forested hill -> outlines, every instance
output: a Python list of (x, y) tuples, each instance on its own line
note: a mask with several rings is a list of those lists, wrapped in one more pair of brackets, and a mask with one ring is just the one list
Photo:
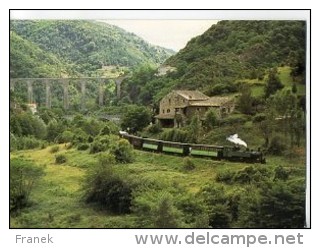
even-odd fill
[(152, 46), (137, 36), (122, 29), (102, 22), (77, 20), (57, 21), (46, 20), (28, 21), (24, 20), (22, 21), (11, 21), (11, 31), (13, 31), (23, 38), (37, 45), (43, 50), (54, 54), (60, 59), (66, 63), (75, 65), (74, 69), (79, 72), (86, 74), (106, 66), (114, 65), (115, 66), (123, 66), (132, 67), (146, 63), (153, 65), (160, 64), (173, 54), (173, 51), (156, 46)]
[(180, 81), (181, 84), (190, 88), (201, 88), (220, 83), (226, 84), (240, 78), (258, 78), (263, 76), (266, 68), (277, 67), (283, 65), (287, 65), (297, 70), (297, 74), (303, 72), (305, 63), (305, 41), (306, 31), (305, 22), (301, 21), (220, 21), (209, 29), (203, 34), (190, 40), (186, 47), (167, 60), (166, 64), (177, 67)]
[(14, 32), (10, 32), (10, 75), (13, 77), (56, 77), (73, 74), (71, 66), (61, 61), (58, 57), (51, 53), (45, 51), (40, 48), (35, 44), (21, 37)]

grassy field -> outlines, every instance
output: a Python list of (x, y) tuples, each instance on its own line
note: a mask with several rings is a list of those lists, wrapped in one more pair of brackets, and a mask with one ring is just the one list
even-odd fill
[[(131, 228), (135, 227), (135, 217), (133, 214), (123, 215), (116, 215), (100, 210), (93, 206), (83, 203), (82, 198), (82, 182), (87, 170), (97, 162), (97, 155), (92, 155), (85, 151), (78, 151), (74, 149), (67, 150), (64, 145), (60, 145), (60, 150), (56, 153), (50, 153), (50, 147), (40, 150), (32, 150), (15, 152), (11, 154), (11, 157), (21, 157), (32, 160), (39, 166), (43, 167), (46, 173), (44, 177), (39, 181), (31, 195), (32, 205), (22, 210), (21, 214), (15, 217), (11, 217), (9, 225), (13, 228)], [(239, 170), (249, 165), (244, 163), (233, 163), (225, 161), (214, 161), (210, 159), (194, 158), (190, 157), (196, 168), (190, 172), (183, 169), (183, 158), (177, 156), (152, 153), (145, 151), (135, 151), (136, 155), (135, 163), (116, 166), (119, 173), (125, 175), (128, 180), (141, 182), (155, 182), (163, 189), (179, 188), (192, 194), (196, 194), (203, 186), (214, 181), (217, 173), (226, 170)], [(267, 157), (267, 165), (264, 166), (273, 167), (280, 164), (294, 172), (294, 180), (304, 177), (305, 163), (303, 159), (288, 160), (281, 157)], [(55, 154), (65, 154), (68, 159), (66, 163), (61, 165), (55, 164)], [(258, 163), (256, 166), (263, 166)]]
[[(284, 85), (285, 89), (291, 89), (293, 85), (294, 81), (290, 74), (292, 69), (288, 66), (284, 66), (282, 67), (278, 67), (279, 78), (283, 85)], [(243, 79), (238, 81), (245, 82), (251, 86), (252, 94), (255, 97), (263, 96), (264, 94), (264, 88), (266, 77), (264, 80), (260, 81), (257, 79)], [(305, 85), (299, 84), (297, 84), (297, 94), (300, 95), (305, 95), (306, 93), (306, 89)]]
[[(291, 68), (287, 66), (283, 66), (285, 67), (278, 67), (279, 77), (282, 83), (285, 87), (285, 89), (291, 89), (293, 85), (294, 82), (290, 74), (291, 72)], [(306, 93), (306, 89), (305, 85), (297, 84), (296, 83), (297, 89), (297, 95), (305, 95)]]

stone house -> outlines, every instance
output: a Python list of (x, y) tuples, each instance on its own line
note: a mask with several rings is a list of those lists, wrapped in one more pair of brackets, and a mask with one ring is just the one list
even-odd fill
[(234, 101), (229, 97), (210, 97), (204, 94), (199, 91), (175, 90), (166, 95), (160, 102), (159, 114), (155, 118), (160, 122), (161, 126), (166, 127), (176, 127), (183, 126), (188, 119), (190, 120), (195, 114), (199, 115), (200, 119), (203, 120), (206, 112), (210, 109), (214, 109), (219, 117), (222, 117), (230, 113), (234, 110)]

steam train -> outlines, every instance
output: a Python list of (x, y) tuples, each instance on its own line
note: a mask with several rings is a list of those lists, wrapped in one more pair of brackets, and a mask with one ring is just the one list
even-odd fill
[(245, 162), (254, 163), (260, 163), (265, 164), (266, 160), (265, 156), (263, 152), (259, 150), (258, 151), (246, 149), (247, 150), (240, 150), (240, 148), (236, 147), (224, 147), (218, 151), (218, 155), (217, 158), (220, 159), (225, 159), (231, 161)]
[(190, 156), (198, 157), (209, 158), (217, 160), (224, 160), (240, 162), (255, 163), (267, 163), (263, 152), (259, 150), (252, 150), (246, 149), (244, 150), (237, 146), (232, 147), (226, 146), (221, 146), (201, 144), (195, 144), (175, 142), (154, 139), (138, 137), (138, 136), (131, 135), (126, 132), (120, 131), (119, 135), (123, 138), (128, 140), (131, 145), (136, 149), (161, 153), (171, 154), (183, 156)]

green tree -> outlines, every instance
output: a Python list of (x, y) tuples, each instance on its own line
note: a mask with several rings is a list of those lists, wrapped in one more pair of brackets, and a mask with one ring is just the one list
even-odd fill
[(115, 160), (114, 156), (108, 153), (100, 155), (98, 164), (91, 169), (86, 176), (84, 185), (83, 186), (85, 202), (90, 203), (96, 203), (101, 207), (110, 211), (114, 213), (120, 214), (129, 213), (131, 205), (132, 193), (131, 187), (116, 173), (114, 168)]
[(10, 159), (10, 213), (14, 213), (27, 206), (30, 202), (29, 198), (32, 191), (36, 183), (44, 173), (42, 168), (35, 165), (30, 161), (19, 158)]
[(265, 87), (265, 97), (267, 98), (271, 95), (272, 95), (284, 87), (281, 82), (277, 74), (277, 69), (270, 69), (268, 73), (267, 79)]
[(171, 194), (165, 192), (165, 193), (161, 194), (156, 208), (154, 212), (154, 227), (157, 228), (178, 228), (179, 226), (179, 215), (177, 210), (174, 206), (172, 202), (172, 198)]
[(192, 117), (191, 122), (188, 127), (190, 139), (190, 142), (197, 143), (200, 137), (200, 136), (202, 129), (201, 123), (200, 119), (198, 115), (196, 115)]
[(291, 146), (296, 145), (300, 145), (301, 138), (302, 138), (305, 131), (305, 120), (303, 112), (299, 106), (297, 96), (293, 94), (290, 90), (283, 90), (276, 93), (272, 98), (270, 108), (273, 108), (275, 111), (279, 120), (278, 121), (278, 127), (282, 127), (282, 131), (286, 136), (290, 135)]
[(74, 133), (72, 131), (66, 130), (58, 137), (60, 138), (58, 138), (60, 143), (65, 143), (72, 142), (74, 137)]
[(132, 106), (127, 110), (122, 119), (121, 127), (125, 130), (129, 128), (131, 132), (136, 133), (134, 132), (140, 131), (145, 127), (151, 122), (151, 113), (146, 107), (140, 106)]
[(303, 184), (299, 184), (302, 186), (289, 185), (285, 182), (281, 181), (277, 181), (263, 187), (260, 192), (261, 196), (260, 205), (260, 209), (261, 227), (268, 228), (303, 228), (305, 219), (305, 190)]
[(57, 137), (63, 133), (65, 127), (59, 121), (53, 120), (51, 121), (50, 121), (47, 127), (47, 140), (53, 142), (55, 142)]
[(112, 152), (114, 155), (118, 163), (132, 163), (134, 160), (134, 151), (132, 146), (128, 141), (124, 139), (120, 139), (116, 144), (114, 148), (113, 146)]
[(229, 201), (224, 186), (221, 186), (217, 184), (208, 184), (201, 190), (201, 194), (204, 199), (205, 204), (206, 204), (209, 217), (209, 224), (211, 227), (218, 228), (226, 228), (230, 226), (231, 225), (232, 213), (228, 204)]
[(204, 124), (206, 129), (208, 130), (206, 131), (209, 131), (213, 129), (218, 123), (217, 113), (212, 109), (210, 109), (206, 112), (205, 117)]
[(238, 99), (238, 103), (239, 109), (242, 113), (247, 114), (252, 114), (253, 101), (254, 101), (253, 97), (252, 96), (252, 92), (250, 86), (246, 84), (243, 84), (240, 89), (240, 95)]
[(231, 215), (229, 207), (227, 204), (217, 204), (213, 206), (212, 206), (210, 211), (209, 218), (209, 226), (213, 227), (214, 228), (229, 228), (231, 223)]
[(305, 219), (305, 191), (304, 184), (299, 182), (298, 184), (288, 184), (286, 181), (280, 180), (274, 181), (267, 181), (257, 189), (252, 187), (247, 189), (247, 194), (244, 194), (239, 203), (239, 220), (238, 222), (239, 226), (247, 228), (303, 228)]

